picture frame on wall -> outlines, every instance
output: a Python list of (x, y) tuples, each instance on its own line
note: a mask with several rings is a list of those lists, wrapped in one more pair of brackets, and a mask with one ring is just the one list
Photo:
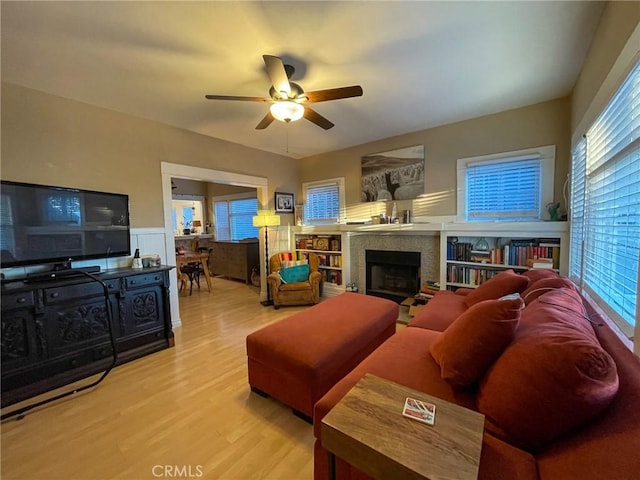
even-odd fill
[(424, 145), (417, 145), (390, 151), (366, 155), (361, 160), (362, 180), (361, 197), (362, 202), (369, 202), (395, 200), (408, 200), (416, 198), (425, 193), (425, 162)]
[(294, 194), (291, 193), (275, 192), (275, 200), (274, 198), (275, 212), (278, 213), (294, 213)]

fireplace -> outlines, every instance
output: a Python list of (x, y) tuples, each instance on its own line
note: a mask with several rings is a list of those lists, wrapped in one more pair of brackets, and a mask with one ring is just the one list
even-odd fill
[(366, 294), (401, 302), (408, 297), (413, 297), (419, 290), (421, 256), (420, 252), (385, 251), (381, 250), (366, 250), (365, 254), (366, 264)]

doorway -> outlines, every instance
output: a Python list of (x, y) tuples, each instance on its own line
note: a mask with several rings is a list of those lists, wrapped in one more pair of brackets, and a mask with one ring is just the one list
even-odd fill
[[(161, 162), (165, 239), (167, 264), (175, 266), (175, 251), (174, 247), (175, 241), (173, 226), (172, 196), (171, 177), (177, 178), (229, 185), (242, 186), (256, 189), (258, 203), (263, 206), (268, 205), (268, 185), (267, 178), (183, 165), (165, 162)], [(180, 326), (181, 322), (179, 310), (179, 303), (178, 287), (176, 277), (172, 274), (171, 279), (170, 294), (171, 314), (174, 327)], [(266, 299), (266, 280), (261, 278), (261, 297)], [(260, 254), (262, 263), (264, 263), (264, 249), (263, 240), (260, 238)], [(264, 277), (264, 272), (260, 275)]]

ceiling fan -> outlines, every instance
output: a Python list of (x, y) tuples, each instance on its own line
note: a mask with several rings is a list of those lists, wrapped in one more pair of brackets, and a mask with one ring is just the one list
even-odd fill
[(272, 85), (269, 91), (270, 98), (241, 96), (205, 95), (205, 98), (213, 100), (231, 100), (261, 102), (271, 102), (270, 110), (258, 124), (255, 129), (265, 129), (276, 119), (287, 123), (298, 120), (303, 117), (326, 130), (332, 128), (334, 124), (311, 108), (307, 104), (360, 96), (364, 93), (360, 85), (321, 90), (306, 93), (299, 84), (289, 81), (295, 70), (293, 66), (284, 64), (280, 57), (269, 55), (263, 55), (268, 75), (271, 81)]

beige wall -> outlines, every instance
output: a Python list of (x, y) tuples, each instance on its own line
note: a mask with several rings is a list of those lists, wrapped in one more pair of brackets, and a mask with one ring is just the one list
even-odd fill
[(273, 191), (294, 191), (298, 184), (295, 161), (287, 157), (272, 154), (142, 119), (50, 95), (14, 85), (2, 83), (1, 179), (74, 187), (130, 194), (131, 223), (134, 228), (164, 226), (160, 163), (167, 162), (268, 178), (270, 208), (273, 208)]
[(177, 178), (172, 178), (172, 195), (191, 195), (207, 197), (208, 183), (199, 181)]
[(230, 195), (251, 193), (255, 195), (257, 190), (253, 188), (232, 185), (216, 184), (209, 183), (207, 186), (207, 193), (208, 197), (214, 197)]
[[(633, 45), (627, 45), (631, 35), (640, 23), (640, 2), (636, 1), (623, 2), (616, 1), (607, 3), (603, 12), (599, 25), (584, 62), (583, 67), (574, 88), (572, 96), (572, 108), (571, 131), (580, 137), (595, 119), (595, 115), (599, 114), (611, 95), (614, 91), (601, 91), (600, 105), (592, 105), (601, 90), (620, 54), (626, 46), (637, 52), (640, 47), (640, 41)], [(623, 78), (628, 72), (624, 65), (620, 65), (620, 72), (614, 72), (615, 76)], [(610, 78), (611, 84), (610, 90), (617, 88), (622, 78)], [(629, 56), (634, 57), (632, 52)]]
[(400, 209), (410, 208), (418, 215), (456, 215), (456, 159), (551, 144), (557, 145), (554, 197), (564, 205), (562, 187), (568, 171), (571, 134), (586, 117), (612, 66), (640, 19), (640, 2), (609, 2), (603, 12), (602, 19), (570, 101), (564, 98), (439, 127), (420, 131), (303, 159), (298, 161), (138, 118), (8, 84), (2, 84), (2, 124), (1, 175), (4, 179), (128, 193), (131, 197), (131, 220), (134, 227), (163, 226), (160, 161), (265, 177), (269, 180), (269, 202), (272, 209), (274, 191), (297, 191), (300, 199), (300, 182), (345, 176), (346, 182), (346, 199), (352, 210), (362, 212), (363, 216), (380, 211), (390, 212), (390, 204), (361, 204), (360, 199), (360, 160), (363, 155), (420, 144), (425, 145), (426, 163), (426, 199), (412, 202), (397, 202)]
[[(456, 161), (460, 158), (518, 150), (552, 144), (556, 144), (556, 166), (554, 192), (555, 198), (563, 204), (562, 188), (567, 174), (569, 162), (570, 122), (570, 106), (568, 97), (556, 100), (412, 133), (308, 158), (300, 162), (300, 181), (304, 182), (344, 176), (346, 180), (346, 201), (350, 212), (360, 211), (363, 216), (375, 213), (375, 207), (362, 204), (360, 199), (361, 157), (368, 154), (421, 144), (425, 145), (425, 186), (426, 198), (409, 202), (398, 202), (398, 209), (411, 208), (416, 216), (456, 215)], [(383, 209), (389, 210), (391, 205), (382, 205)]]

